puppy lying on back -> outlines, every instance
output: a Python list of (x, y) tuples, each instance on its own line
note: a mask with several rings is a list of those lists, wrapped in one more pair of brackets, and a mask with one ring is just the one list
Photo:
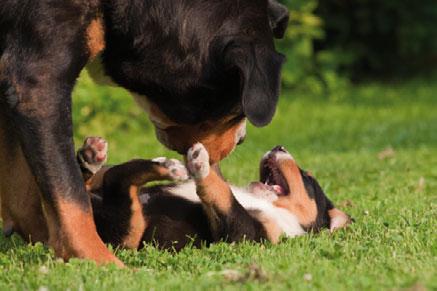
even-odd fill
[[(327, 197), (314, 177), (299, 168), (292, 156), (283, 147), (278, 146), (266, 153), (260, 162), (260, 181), (251, 183), (246, 189), (233, 186), (224, 181), (210, 166), (208, 153), (202, 144), (196, 144), (190, 148), (186, 156), (187, 169), (179, 160), (160, 158), (149, 160), (133, 160), (123, 164), (110, 167), (103, 167), (107, 154), (107, 142), (100, 138), (88, 138), (78, 153), (78, 158), (91, 198), (98, 232), (104, 242), (129, 248), (141, 248), (144, 242), (153, 242), (164, 248), (173, 248), (178, 250), (188, 244), (200, 246), (202, 242), (207, 244), (219, 241), (235, 242), (243, 239), (257, 241), (268, 240), (276, 244), (281, 236), (293, 237), (311, 231), (318, 231), (324, 228), (334, 229), (344, 227), (351, 222), (349, 216), (337, 209)], [(169, 185), (143, 187), (146, 183), (161, 180), (182, 181)], [(193, 177), (188, 181), (188, 173)]]

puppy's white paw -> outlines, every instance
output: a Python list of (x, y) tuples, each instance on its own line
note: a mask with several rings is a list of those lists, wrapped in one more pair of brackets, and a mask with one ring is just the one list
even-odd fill
[(169, 178), (175, 181), (183, 181), (188, 179), (189, 178), (187, 169), (186, 168), (183, 164), (183, 163), (176, 159), (169, 159), (165, 157), (159, 157), (152, 160), (152, 161), (157, 163), (161, 166), (166, 168), (168, 171)]
[(202, 179), (208, 176), (209, 172), (210, 172), (209, 155), (205, 147), (201, 143), (197, 143), (191, 147), (188, 151), (187, 156), (187, 166), (190, 173), (195, 179)]

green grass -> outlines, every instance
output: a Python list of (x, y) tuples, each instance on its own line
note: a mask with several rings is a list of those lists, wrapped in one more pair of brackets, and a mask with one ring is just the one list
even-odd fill
[[(218, 244), (202, 249), (187, 248), (178, 254), (160, 251), (150, 246), (138, 252), (118, 250), (117, 255), (130, 267), (122, 270), (112, 267), (96, 267), (93, 263), (75, 260), (65, 263), (56, 260), (51, 252), (41, 245), (29, 246), (16, 237), (10, 239), (0, 238), (0, 290), (47, 288), (53, 290), (195, 289), (274, 290), (304, 289), (347, 290), (353, 289), (366, 290), (421, 288), (437, 289), (437, 90), (437, 77), (395, 85), (389, 84), (384, 85), (368, 84), (335, 94), (331, 100), (298, 92), (284, 92), (275, 118), (271, 125), (262, 129), (249, 128), (247, 141), (222, 164), (225, 175), (234, 183), (242, 185), (256, 178), (258, 161), (264, 152), (277, 144), (285, 145), (304, 168), (312, 171), (332, 199), (341, 208), (352, 215), (356, 221), (349, 229), (331, 235), (327, 232), (286, 240), (277, 245), (244, 243), (234, 245)], [(102, 135), (110, 141), (110, 162), (117, 163), (134, 157), (175, 156), (158, 144), (145, 114), (135, 107), (130, 97), (123, 90), (94, 86), (84, 74), (76, 91), (74, 101), (75, 137), (78, 144), (86, 135)], [(377, 157), (384, 149), (388, 153), (384, 159)]]

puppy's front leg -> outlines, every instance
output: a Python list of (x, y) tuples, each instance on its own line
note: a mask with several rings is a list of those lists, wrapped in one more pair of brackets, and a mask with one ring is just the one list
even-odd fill
[(209, 164), (209, 155), (203, 144), (197, 143), (188, 151), (187, 158), (187, 167), (194, 179), (196, 184), (197, 193), (202, 202), (202, 204), (208, 218), (214, 240), (218, 241), (222, 240), (230, 242), (239, 241), (245, 239), (257, 241), (266, 238), (266, 233), (261, 223), (250, 215), (239, 203), (235, 198), (228, 184), (221, 178), (219, 174), (212, 170)]

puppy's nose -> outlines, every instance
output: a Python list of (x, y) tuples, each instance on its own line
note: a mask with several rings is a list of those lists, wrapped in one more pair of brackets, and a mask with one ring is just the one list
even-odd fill
[(272, 152), (287, 152), (285, 148), (286, 147), (284, 147), (280, 145), (277, 146), (272, 149)]

